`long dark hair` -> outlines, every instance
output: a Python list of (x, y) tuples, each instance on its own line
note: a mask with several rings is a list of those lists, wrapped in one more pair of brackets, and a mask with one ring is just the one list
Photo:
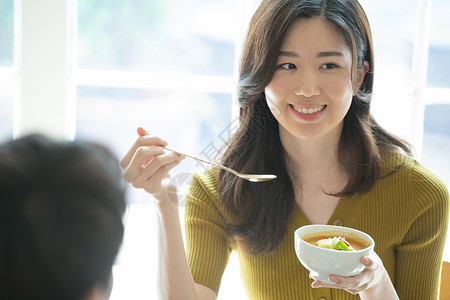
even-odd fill
[[(368, 20), (360, 4), (355, 0), (263, 0), (251, 20), (241, 60), (238, 88), (238, 102), (240, 106), (239, 128), (225, 146), (221, 159), (224, 164), (246, 173), (270, 173), (278, 175), (276, 180), (262, 183), (251, 183), (223, 171), (218, 172), (218, 187), (224, 206), (236, 215), (242, 222), (238, 224), (226, 223), (226, 231), (237, 240), (241, 242), (249, 255), (273, 253), (281, 242), (285, 234), (295, 200), (294, 190), (292, 180), (286, 169), (289, 158), (282, 146), (279, 135), (278, 123), (267, 106), (264, 90), (269, 83), (275, 70), (277, 57), (284, 37), (291, 24), (301, 18), (319, 17), (335, 25), (343, 35), (352, 53), (352, 78), (355, 94), (350, 108), (345, 118), (338, 151), (341, 166), (349, 175), (349, 181), (343, 190), (334, 195), (339, 196), (350, 196), (365, 193), (372, 188), (380, 174), (381, 163), (380, 150), (395, 151), (400, 149), (411, 155), (409, 144), (390, 134), (378, 125), (370, 113), (370, 108), (374, 69), (372, 39)], [(364, 61), (368, 61), (369, 69), (361, 85), (357, 87), (357, 70), (363, 67)]]

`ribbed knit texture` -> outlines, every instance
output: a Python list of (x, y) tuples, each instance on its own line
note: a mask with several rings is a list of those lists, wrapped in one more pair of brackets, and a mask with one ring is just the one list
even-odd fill
[[(372, 191), (361, 196), (341, 199), (328, 223), (356, 228), (370, 234), (375, 240), (375, 250), (382, 260), (401, 299), (433, 300), (438, 298), (440, 268), (449, 217), (449, 197), (447, 189), (442, 181), (415, 161), (399, 155), (395, 156), (383, 155), (383, 174), (387, 174), (393, 170), (403, 158), (408, 160), (397, 172), (378, 180)], [(282, 244), (273, 255), (246, 256), (237, 243), (225, 233), (223, 226), (225, 218), (234, 222), (240, 221), (223, 208), (217, 190), (217, 186), (212, 169), (203, 173), (195, 175), (187, 196), (188, 200), (185, 212), (186, 244), (188, 260), (195, 282), (209, 287), (218, 293), (221, 279), (231, 251), (238, 251), (241, 277), (249, 300), (308, 300), (320, 298), (350, 300), (359, 299), (359, 295), (353, 295), (342, 290), (321, 288), (312, 290), (308, 271), (301, 265), (296, 256), (294, 248), (294, 231), (299, 227), (310, 223), (296, 204)]]

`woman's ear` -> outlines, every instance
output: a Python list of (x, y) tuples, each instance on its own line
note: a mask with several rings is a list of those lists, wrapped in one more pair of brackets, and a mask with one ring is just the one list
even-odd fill
[(366, 74), (369, 70), (369, 62), (365, 60), (362, 67), (358, 69), (357, 80), (357, 84), (358, 88), (361, 87), (361, 86)]

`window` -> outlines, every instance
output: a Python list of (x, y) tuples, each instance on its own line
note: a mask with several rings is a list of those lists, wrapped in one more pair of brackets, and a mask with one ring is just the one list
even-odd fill
[(12, 84), (0, 83), (0, 108), (1, 106), (0, 113), (0, 142), (8, 140), (12, 138), (13, 134), (13, 111), (14, 89)]
[[(414, 34), (416, 11), (416, 7), (406, 0), (391, 2), (386, 0), (378, 1), (362, 0), (361, 4), (365, 10), (371, 26), (374, 46), (375, 75), (374, 84), (374, 92), (372, 104), (372, 111), (376, 120), (386, 129), (411, 142), (412, 134), (410, 126), (412, 122), (411, 118), (413, 106), (409, 104), (411, 101), (410, 96), (411, 84), (412, 60), (414, 48)], [(391, 34), (394, 27), (396, 34)]]
[(0, 141), (12, 138), (13, 122), (13, 103), (15, 96), (16, 88), (15, 90), (14, 57), (14, 0), (5, 0), (0, 2), (0, 45), (2, 45), (0, 48)]
[(450, 21), (448, 17), (448, 13), (450, 10), (450, 5), (449, 1), (441, 0), (434, 0), (432, 9), (431, 10), (429, 50), (429, 55), (427, 73), (427, 86), (431, 88), (443, 88), (450, 89), (450, 79), (446, 72), (446, 66), (450, 61)]
[[(232, 110), (235, 85), (235, 55), (238, 50), (240, 5), (234, 0), (196, 0), (168, 2), (160, 1), (133, 1), (111, 2), (88, 0), (78, 0), (76, 40), (77, 55), (75, 59), (76, 87), (76, 139), (93, 139), (101, 141), (115, 150), (118, 156), (123, 156), (137, 137), (136, 128), (141, 126), (167, 140), (173, 148), (212, 160), (214, 154), (228, 136), (233, 123)], [(114, 271), (115, 283), (111, 299), (155, 299), (156, 269), (157, 248), (153, 246), (157, 235), (154, 231), (152, 203), (147, 193), (129, 188), (130, 206), (127, 215), (125, 240)], [(187, 159), (173, 170), (172, 175), (179, 187), (180, 200), (193, 172), (203, 167), (196, 161)], [(181, 199), (179, 214), (183, 215), (183, 203)]]
[[(184, 151), (198, 154), (208, 144), (214, 140), (219, 132), (231, 123), (232, 95), (234, 91), (234, 78), (235, 42), (237, 38), (237, 28), (228, 21), (237, 19), (237, 3), (232, 0), (213, 1), (195, 0), (166, 3), (162, 1), (129, 1), (113, 3), (89, 0), (78, 0), (77, 67), (77, 138), (99, 138), (111, 145), (122, 155), (136, 137), (135, 130), (138, 126), (143, 126), (153, 133), (158, 134)], [(110, 120), (99, 119), (93, 110), (107, 112), (103, 115)]]

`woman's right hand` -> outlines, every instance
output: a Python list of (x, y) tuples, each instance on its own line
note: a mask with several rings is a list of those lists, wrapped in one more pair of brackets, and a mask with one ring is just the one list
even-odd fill
[(169, 171), (179, 163), (184, 157), (174, 153), (166, 153), (163, 149), (168, 143), (158, 137), (151, 135), (140, 126), (137, 130), (139, 137), (130, 149), (122, 159), (120, 164), (124, 171), (124, 179), (136, 188), (141, 188), (153, 195), (158, 202), (169, 201), (177, 205), (177, 195), (176, 187), (170, 183), (170, 178)]

